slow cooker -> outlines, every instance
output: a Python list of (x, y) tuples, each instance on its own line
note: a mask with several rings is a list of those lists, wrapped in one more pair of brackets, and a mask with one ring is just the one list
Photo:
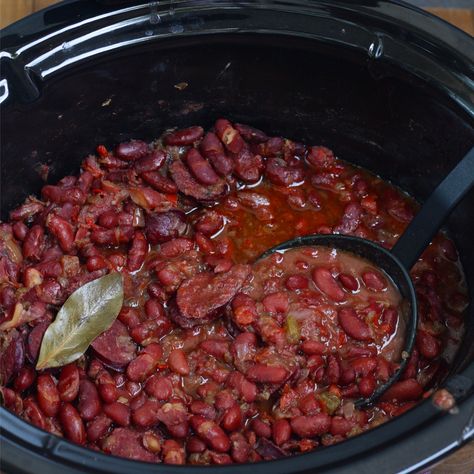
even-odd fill
[[(1, 217), (6, 218), (9, 210), (43, 185), (37, 167), (48, 164), (50, 183), (76, 170), (93, 143), (112, 144), (135, 137), (152, 140), (162, 128), (209, 124), (221, 115), (302, 141), (330, 145), (338, 155), (393, 182), (421, 201), (474, 143), (474, 40), (450, 25), (422, 11), (398, 1), (290, 0), (166, 0), (158, 2), (102, 2), (70, 0), (25, 18), (2, 31), (0, 90), (1, 112)], [(394, 420), (345, 442), (295, 457), (254, 464), (211, 467), (157, 465), (126, 460), (86, 449), (31, 426), (10, 412), (0, 407), (2, 458), (4, 472), (99, 473), (198, 473), (409, 472), (418, 471), (474, 438), (474, 307), (467, 309), (465, 337), (443, 385), (456, 397), (456, 407), (446, 413), (435, 406), (430, 398)], [(459, 249), (471, 296), (474, 300), (474, 250), (472, 245), (474, 196), (472, 192), (450, 217), (446, 227)]]

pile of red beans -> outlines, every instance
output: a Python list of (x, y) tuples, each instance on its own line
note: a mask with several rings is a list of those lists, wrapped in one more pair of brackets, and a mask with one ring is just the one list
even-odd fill
[[(453, 242), (440, 233), (411, 272), (421, 310), (415, 350), (401, 379), (372, 408), (358, 409), (353, 404), (358, 397), (367, 396), (398, 367), (400, 351), (387, 349), (396, 345), (399, 326), (397, 303), (389, 293), (389, 282), (380, 274), (336, 258), (310, 263), (300, 253), (281, 271), (277, 256), (270, 266), (255, 261), (266, 249), (296, 236), (317, 233), (340, 233), (370, 238), (390, 249), (413, 216), (417, 205), (398, 189), (363, 170), (337, 159), (329, 149), (270, 136), (252, 127), (219, 119), (208, 133), (198, 126), (168, 132), (150, 144), (137, 140), (119, 144), (113, 151), (101, 145), (83, 161), (81, 173), (44, 186), (39, 199), (32, 196), (10, 213), (10, 222), (0, 224), (0, 383), (4, 406), (35, 426), (93, 449), (137, 460), (175, 464), (223, 464), (276, 459), (342, 441), (401, 414), (430, 393), (446, 372), (463, 334), (463, 313), (468, 303), (462, 271)], [(82, 285), (115, 270), (123, 274), (125, 300), (119, 315), (111, 328), (97, 338), (81, 358), (63, 368), (34, 370), (43, 335), (67, 297)]]

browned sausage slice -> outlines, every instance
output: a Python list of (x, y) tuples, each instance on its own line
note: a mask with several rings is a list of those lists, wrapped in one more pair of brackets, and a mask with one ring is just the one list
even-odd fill
[(214, 312), (228, 303), (235, 296), (242, 286), (250, 273), (250, 266), (238, 264), (232, 267), (228, 272), (217, 274), (209, 272), (202, 272), (183, 282), (178, 290), (176, 299), (178, 309), (183, 317), (192, 320), (206, 320)]
[(105, 363), (110, 366), (116, 368), (120, 368), (125, 366), (136, 357), (136, 347), (131, 338), (125, 325), (118, 320), (115, 320), (111, 327), (106, 331), (95, 339), (91, 344), (98, 357)]
[(138, 432), (132, 429), (124, 428), (115, 428), (109, 436), (106, 437), (102, 443), (102, 449), (106, 452), (116, 456), (128, 458), (136, 460), (151, 462), (156, 462), (157, 460), (155, 456), (144, 448), (142, 444), (142, 435)]

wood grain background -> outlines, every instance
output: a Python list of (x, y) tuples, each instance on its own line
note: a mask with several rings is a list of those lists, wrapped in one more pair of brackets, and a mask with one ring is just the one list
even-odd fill
[[(423, 474), (474, 474), (474, 442), (471, 442), (433, 468), (425, 470)], [(29, 14), (53, 4), (59, 0), (0, 0), (0, 29)], [(474, 36), (474, 0), (472, 0), (472, 8), (427, 8), (427, 10), (441, 17)], [(388, 473), (379, 473), (382, 474), (390, 474)]]

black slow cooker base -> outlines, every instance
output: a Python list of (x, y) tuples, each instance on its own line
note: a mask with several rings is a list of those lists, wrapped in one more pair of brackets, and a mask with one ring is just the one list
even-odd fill
[[(199, 34), (182, 35), (118, 49), (80, 61), (73, 67), (64, 67), (45, 78), (33, 71), (31, 76), (41, 94), (33, 101), (22, 103), (21, 87), (12, 87), (12, 98), (2, 117), (2, 218), (30, 193), (37, 193), (43, 184), (38, 172), (40, 164), (50, 165), (49, 183), (69, 173), (77, 173), (80, 162), (100, 144), (108, 146), (133, 137), (151, 140), (168, 127), (198, 124), (209, 127), (220, 116), (311, 144), (323, 144), (333, 148), (339, 157), (373, 171), (421, 200), (474, 143), (474, 111), (465, 108), (473, 88), (466, 79), (465, 94), (456, 101), (448, 91), (451, 84), (444, 76), (423, 78), (414, 74), (409, 54), (399, 50), (399, 43), (384, 39), (385, 55), (378, 59), (368, 51), (369, 43), (357, 44), (357, 35), (340, 44), (318, 38), (318, 17), (307, 24), (316, 31), (312, 37), (292, 31), (278, 33), (261, 27), (266, 18), (247, 9), (216, 13), (215, 21), (221, 24), (240, 24), (255, 28), (253, 33), (206, 33), (206, 23), (199, 25), (200, 12), (191, 12), (186, 21), (197, 22)], [(438, 457), (472, 436), (474, 368), (472, 364), (454, 380), (458, 385), (459, 415), (442, 414), (427, 401), (396, 420), (343, 443), (291, 459), (253, 465), (216, 467), (178, 467), (138, 464), (80, 448), (37, 429), (2, 409), (1, 415), (4, 467), (7, 472), (101, 472), (105, 473), (146, 472), (266, 473), (309, 472), (391, 472), (415, 469), (422, 460)], [(471, 295), (474, 299), (474, 254), (472, 245), (474, 197), (472, 193), (450, 218), (448, 227), (460, 251)], [(451, 373), (457, 373), (473, 361), (474, 317), (471, 306), (467, 321), (467, 333)], [(379, 2), (383, 16), (364, 19), (375, 31), (383, 26), (397, 36), (401, 19), (393, 20), (393, 4)], [(426, 56), (446, 67), (444, 45), (436, 43), (436, 38), (422, 39), (418, 42), (435, 45)], [(408, 11), (404, 26), (414, 34), (408, 25), (414, 12)], [(185, 89), (175, 85), (187, 83)], [(8, 44), (16, 43), (10, 36)]]

